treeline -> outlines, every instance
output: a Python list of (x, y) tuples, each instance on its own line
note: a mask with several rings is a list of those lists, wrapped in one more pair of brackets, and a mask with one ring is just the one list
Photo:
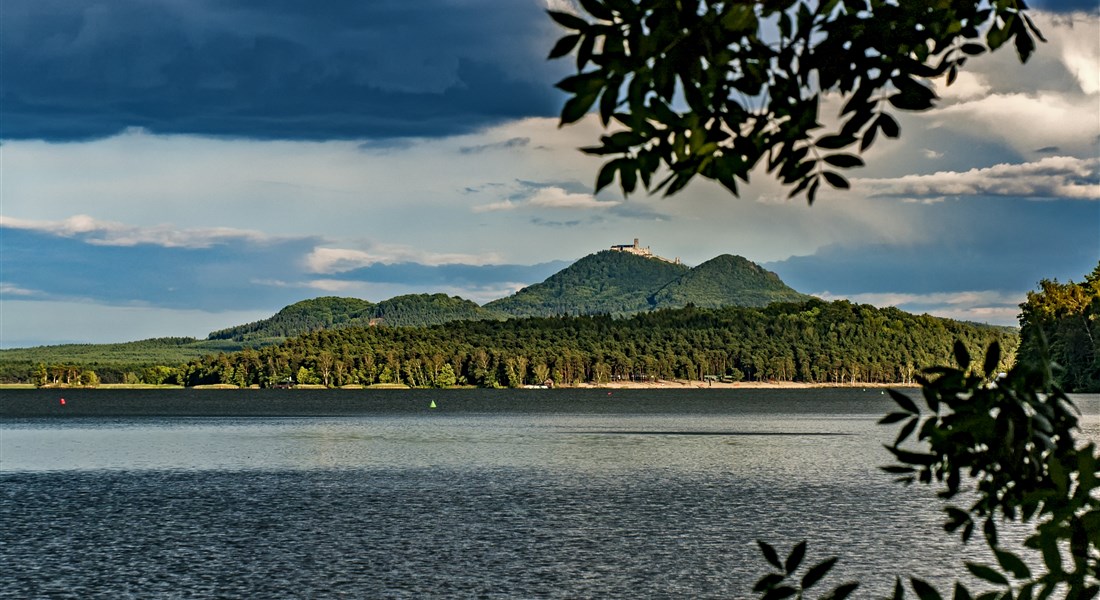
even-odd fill
[(1069, 282), (1064, 284), (1049, 280), (1041, 280), (1038, 291), (1029, 292), (1025, 303), (1021, 305), (1021, 334), (1020, 359), (1038, 364), (1053, 360), (1062, 368), (1054, 373), (1055, 381), (1068, 392), (1100, 392), (1100, 263), (1096, 268), (1080, 283)]
[[(0, 383), (34, 383), (38, 385), (93, 385), (97, 383), (174, 383), (179, 364), (204, 356), (221, 352), (237, 352), (244, 346), (240, 343), (226, 340), (207, 341), (188, 337), (163, 337), (123, 343), (103, 344), (71, 344), (0, 350)], [(171, 371), (169, 375), (163, 377), (165, 370)]]
[(995, 339), (1007, 350), (1004, 369), (1010, 366), (1018, 337), (1013, 329), (973, 325), (925, 315), (915, 316), (893, 308), (883, 309), (841, 301), (828, 303), (817, 299), (802, 303), (779, 303), (766, 308), (674, 309), (641, 314), (622, 319), (592, 316), (514, 319), (506, 321), (458, 321), (426, 328), (354, 327), (319, 331), (293, 338), (279, 345), (193, 360), (178, 368), (178, 382), (190, 386), (221, 383), (268, 387), (289, 383), (339, 385), (404, 384), (416, 387), (444, 387), (457, 384), (487, 387), (514, 387), (551, 381), (557, 385), (655, 379), (786, 381), (817, 383), (910, 383), (923, 367), (949, 363), (953, 341), (959, 338), (977, 355)]

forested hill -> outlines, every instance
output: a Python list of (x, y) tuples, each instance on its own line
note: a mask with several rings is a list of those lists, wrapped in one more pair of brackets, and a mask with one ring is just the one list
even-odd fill
[(491, 302), (482, 307), (471, 301), (443, 294), (409, 294), (374, 303), (354, 298), (324, 297), (299, 302), (284, 308), (270, 318), (213, 332), (208, 340), (230, 340), (261, 345), (275, 343), (289, 337), (323, 329), (370, 325), (425, 326), (460, 320), (502, 319), (512, 317), (603, 314), (623, 316), (660, 308), (677, 308), (692, 304), (705, 307), (738, 306), (763, 306), (776, 301), (800, 302), (810, 298), (788, 287), (774, 274), (739, 256), (721, 255), (693, 269), (678, 263), (608, 250), (586, 256), (540, 283), (529, 286), (508, 297)]
[(325, 297), (302, 301), (286, 307), (268, 319), (213, 332), (207, 338), (212, 340), (223, 339), (242, 342), (273, 343), (289, 337), (323, 329), (373, 325), (412, 326), (434, 325), (456, 320), (471, 320), (502, 317), (506, 316), (484, 308), (471, 301), (442, 294), (413, 294), (394, 297), (376, 304), (355, 298)]
[(486, 307), (517, 317), (567, 315), (604, 314), (618, 315), (631, 314), (652, 309), (649, 298), (658, 289), (688, 272), (689, 268), (684, 265), (622, 252), (606, 250), (585, 257), (541, 282), (520, 290), (511, 296), (488, 303)]
[(786, 285), (777, 275), (742, 257), (725, 254), (714, 258), (698, 266), (661, 288), (652, 296), (651, 303), (658, 308), (675, 308), (693, 304), (700, 307), (747, 306), (765, 306), (774, 302), (803, 302), (809, 300), (810, 296), (798, 292)]
[(717, 309), (688, 308), (660, 310), (617, 319), (606, 315), (455, 322), (426, 328), (354, 327), (319, 331), (287, 340), (284, 344), (193, 361), (179, 368), (178, 379), (186, 385), (221, 383), (268, 386), (288, 380), (332, 386), (400, 383), (426, 387), (465, 384), (488, 387), (517, 386), (550, 380), (559, 385), (620, 380), (690, 379), (799, 381), (813, 383), (911, 383), (922, 367), (951, 363), (953, 341), (961, 339), (975, 356), (981, 356), (989, 343), (997, 339), (1006, 350), (1002, 369), (1010, 366), (1019, 337), (1011, 330), (967, 324), (926, 315), (915, 316), (896, 309), (814, 299), (805, 303), (777, 303), (764, 308), (728, 307)]
[(262, 341), (273, 338), (283, 338), (327, 328), (356, 325), (368, 325), (375, 304), (364, 300), (353, 298), (329, 297), (322, 297), (294, 303), (282, 309), (270, 318), (209, 333), (208, 339), (215, 340), (222, 339), (240, 341)]

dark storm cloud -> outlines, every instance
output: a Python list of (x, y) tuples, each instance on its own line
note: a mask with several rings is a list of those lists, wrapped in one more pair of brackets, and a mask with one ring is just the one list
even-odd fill
[(1100, 11), (1100, 4), (1095, 0), (1033, 0), (1027, 4), (1031, 8), (1045, 11), (1066, 13), (1073, 12), (1096, 12)]
[(865, 293), (909, 293), (920, 294), (982, 290), (1017, 292), (1035, 288), (1040, 279), (1080, 280), (1095, 267), (1100, 256), (1100, 203), (1065, 201), (1040, 202), (989, 198), (933, 205), (937, 232), (933, 238), (916, 244), (895, 244), (837, 245), (826, 247), (809, 256), (800, 256), (763, 265), (796, 289), (808, 293), (858, 294)]
[(347, 0), (318, 3), (299, 1), (118, 0), (107, 3), (90, 0), (7, 0), (0, 26), (3, 74), (3, 139), (72, 140), (108, 136), (134, 126), (165, 134), (177, 133), (265, 139), (340, 139), (445, 135), (471, 131), (509, 118), (555, 115), (558, 100), (551, 86), (566, 66), (545, 61), (546, 48), (558, 34), (536, 2), (364, 2)]

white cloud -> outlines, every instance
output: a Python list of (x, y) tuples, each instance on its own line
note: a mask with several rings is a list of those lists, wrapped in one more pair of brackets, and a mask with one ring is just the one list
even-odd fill
[(538, 190), (527, 202), (529, 206), (537, 208), (590, 210), (588, 209), (606, 209), (622, 204), (618, 201), (600, 201), (590, 194), (571, 193), (559, 187), (550, 186)]
[(346, 271), (368, 266), (380, 261), (374, 256), (359, 250), (334, 248), (316, 247), (305, 259), (308, 270), (315, 273), (332, 273)]
[(1062, 156), (1044, 158), (1034, 162), (1017, 164), (999, 164), (989, 168), (971, 169), (963, 172), (941, 171), (924, 175), (908, 175), (892, 178), (857, 178), (852, 182), (871, 195), (923, 199), (941, 199), (946, 196), (1007, 196), (1031, 198), (1061, 198), (1087, 200), (1100, 200), (1100, 158), (1084, 159)]
[(496, 202), (475, 206), (472, 208), (473, 212), (478, 213), (508, 211), (514, 210), (520, 206), (518, 204), (506, 199)]
[(358, 282), (327, 279), (316, 279), (308, 282), (308, 287), (330, 293), (339, 292), (346, 292), (363, 286)]
[(537, 187), (533, 193), (526, 191), (534, 186), (528, 185), (520, 186), (526, 189), (523, 193), (530, 193), (526, 199), (504, 199), (499, 201), (474, 206), (471, 210), (476, 213), (481, 213), (539, 209), (584, 211), (591, 210), (608, 210), (624, 203), (620, 201), (599, 200), (591, 194), (570, 192), (561, 187), (552, 185), (541, 187)]
[(935, 79), (933, 84), (937, 94), (941, 99), (941, 105), (983, 97), (989, 93), (991, 88), (985, 82), (983, 77), (970, 71), (960, 71), (956, 79), (950, 86), (946, 85), (946, 79)]
[(1013, 48), (1008, 47), (970, 59), (952, 86), (946, 86), (943, 77), (933, 82), (942, 99), (940, 106), (921, 118), (922, 126), (966, 133), (982, 140), (997, 140), (1026, 155), (1040, 148), (1057, 147), (1061, 152), (1082, 156), (1095, 156), (1100, 128), (1100, 44), (1100, 17), (1083, 13), (1060, 15), (1033, 11), (1032, 16), (1048, 41), (1039, 45), (1028, 63), (1020, 64)]
[(1100, 36), (1100, 24), (1095, 17), (1084, 13), (1052, 17), (1051, 23), (1057, 30), (1059, 36), (1056, 42), (1061, 45), (1060, 55), (1062, 61), (1073, 76), (1084, 93), (1094, 95), (1100, 93), (1100, 44), (1096, 43)]
[(0, 297), (5, 296), (32, 296), (37, 294), (36, 291), (9, 284), (5, 282), (0, 282)]
[(1020, 152), (1028, 153), (1040, 148), (1055, 146), (1075, 154), (1094, 153), (1097, 139), (1100, 134), (1100, 114), (1096, 96), (1078, 96), (1046, 91), (1030, 93), (998, 93), (946, 106), (931, 113), (932, 126), (965, 132), (980, 138), (991, 138), (1004, 142)]
[(918, 314), (926, 313), (935, 316), (961, 320), (1013, 326), (1018, 325), (1019, 306), (1026, 298), (1026, 292), (1012, 293), (997, 291), (965, 291), (961, 292), (917, 294), (911, 293), (885, 293), (835, 294), (825, 291), (814, 295), (828, 301), (844, 299), (857, 303), (868, 304), (879, 307), (895, 307)]
[(60, 221), (30, 220), (0, 215), (0, 226), (16, 229), (31, 230), (63, 237), (79, 237), (88, 244), (104, 246), (131, 246), (147, 244), (171, 248), (208, 248), (217, 244), (235, 241), (266, 242), (275, 238), (259, 232), (223, 227), (199, 229), (178, 229), (170, 225), (139, 227), (111, 221), (99, 220), (87, 215), (76, 215)]
[(316, 247), (304, 258), (305, 266), (310, 272), (327, 274), (345, 272), (378, 264), (415, 263), (431, 266), (458, 264), (467, 265), (479, 265), (500, 264), (504, 261), (498, 253), (471, 254), (463, 253), (445, 253), (431, 252), (419, 248), (401, 245), (375, 244), (367, 251), (343, 248)]

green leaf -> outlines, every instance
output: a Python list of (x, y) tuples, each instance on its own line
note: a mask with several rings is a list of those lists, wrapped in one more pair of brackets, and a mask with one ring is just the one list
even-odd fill
[(984, 372), (987, 377), (992, 377), (997, 370), (1001, 357), (1001, 348), (999, 342), (995, 341), (990, 344), (985, 357), (984, 366)]
[(1015, 47), (1021, 63), (1026, 63), (1035, 49), (1035, 44), (1030, 35), (1022, 19), (1016, 19), (1013, 24), (1012, 28), (1015, 35)]
[(739, 5), (735, 4), (729, 8), (729, 12), (722, 18), (721, 24), (726, 30), (734, 32), (743, 32), (756, 31), (758, 24), (753, 5)]
[(761, 600), (779, 600), (793, 596), (798, 592), (791, 586), (780, 586), (770, 590), (763, 596)]
[(832, 154), (824, 157), (824, 161), (829, 164), (841, 168), (850, 168), (863, 166), (864, 164), (863, 160), (857, 156), (850, 154)]
[(1010, 573), (1017, 579), (1027, 579), (1031, 577), (1030, 571), (1026, 564), (1017, 556), (1010, 552), (1002, 550), (994, 550), (994, 553), (1002, 569)]
[(829, 171), (824, 171), (822, 174), (828, 183), (835, 188), (840, 189), (848, 189), (850, 186), (847, 179), (835, 172)]
[(873, 143), (879, 127), (877, 119), (864, 133), (860, 141), (860, 152), (866, 151)]
[(920, 412), (913, 400), (903, 393), (894, 389), (887, 389), (888, 393), (895, 402), (904, 410), (911, 414), (919, 414)]
[(581, 38), (581, 34), (570, 34), (559, 39), (548, 55), (548, 59), (555, 59), (567, 55), (574, 48)]
[(599, 106), (599, 112), (602, 124), (605, 128), (609, 124), (618, 102), (620, 81), (609, 81), (600, 99)]
[(896, 108), (904, 110), (915, 111), (921, 111), (929, 109), (933, 106), (933, 96), (921, 94), (913, 94), (897, 93), (888, 97), (889, 103)]
[(960, 49), (963, 53), (973, 56), (982, 54), (986, 51), (985, 47), (980, 44), (974, 43), (966, 43), (961, 46)]
[(583, 70), (592, 59), (595, 46), (596, 37), (593, 35), (584, 35), (577, 50), (576, 63), (576, 67), (578, 71)]
[(915, 578), (910, 578), (910, 582), (915, 592), (920, 600), (943, 600), (941, 596), (936, 589), (926, 582), (920, 579)]
[(611, 21), (614, 19), (614, 15), (612, 11), (598, 0), (580, 0), (581, 7), (587, 12), (595, 18), (604, 21)]
[(833, 557), (811, 567), (803, 577), (801, 581), (801, 588), (806, 589), (811, 587), (823, 578), (836, 563), (839, 558)]
[(604, 164), (598, 174), (596, 182), (595, 191), (597, 193), (612, 183), (614, 180), (615, 173), (620, 167), (622, 159), (615, 159)]
[(965, 346), (960, 339), (954, 342), (953, 352), (956, 362), (959, 366), (960, 370), (964, 371), (969, 367), (971, 360), (969, 353)]
[(878, 116), (875, 123), (888, 138), (895, 139), (900, 135), (900, 128), (896, 120), (889, 114), (883, 113)]
[(893, 474), (906, 474), (915, 472), (915, 469), (913, 467), (903, 466), (886, 466), (884, 467), (880, 467), (882, 471)]
[(770, 573), (761, 578), (755, 585), (752, 590), (755, 592), (759, 592), (771, 589), (775, 587), (785, 579), (784, 575), (774, 573)]
[(897, 459), (905, 464), (926, 466), (931, 465), (935, 460), (936, 456), (932, 454), (919, 453), (902, 450), (894, 447), (886, 446), (887, 450), (894, 454)]
[(919, 421), (919, 417), (913, 417), (910, 421), (903, 426), (898, 435), (894, 443), (895, 448), (907, 439), (912, 433)]
[(829, 149), (831, 150), (843, 148), (855, 142), (854, 136), (848, 135), (827, 135), (817, 140), (815, 144), (818, 148)]
[(569, 99), (563, 107), (560, 119), (560, 125), (570, 124), (579, 120), (585, 116), (590, 108), (596, 100), (596, 96), (594, 95), (579, 95)]
[(822, 598), (821, 600), (843, 600), (852, 594), (861, 585), (857, 582), (847, 582), (839, 586), (830, 593)]
[(904, 600), (905, 592), (900, 577), (896, 576), (895, 581), (894, 591), (891, 600)]
[(794, 547), (784, 563), (784, 568), (787, 574), (789, 575), (795, 572), (800, 565), (805, 555), (807, 543), (804, 539)]
[(909, 418), (913, 415), (907, 412), (893, 412), (886, 415), (877, 422), (881, 425), (890, 424)]
[(568, 29), (581, 31), (589, 28), (589, 23), (585, 20), (575, 15), (569, 13), (558, 11), (548, 10), (547, 13), (556, 23)]
[(996, 50), (1007, 41), (1009, 34), (1009, 28), (1012, 18), (1010, 17), (1008, 21), (1002, 26), (997, 26), (996, 24), (988, 30), (986, 37), (986, 42), (990, 50)]
[(954, 593), (953, 600), (972, 600), (972, 597), (967, 589), (960, 583), (956, 582)]
[(621, 159), (624, 161), (619, 170), (620, 181), (624, 196), (628, 195), (636, 190), (637, 182), (637, 170), (638, 168), (637, 161), (630, 159)]
[(775, 549), (769, 544), (761, 540), (757, 540), (757, 543), (760, 548), (762, 553), (767, 561), (775, 567), (779, 569), (784, 568)]
[(967, 569), (975, 576), (986, 581), (996, 584), (1007, 585), (1008, 581), (1004, 576), (995, 570), (987, 566), (971, 562), (965, 562)]

